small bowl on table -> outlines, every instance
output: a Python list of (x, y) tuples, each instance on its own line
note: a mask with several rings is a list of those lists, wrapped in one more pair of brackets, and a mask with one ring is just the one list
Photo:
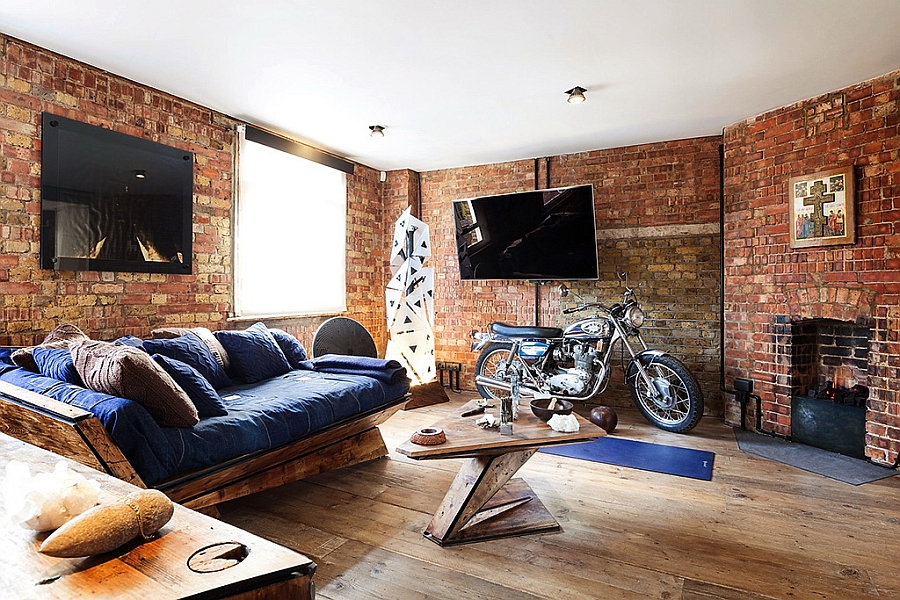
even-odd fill
[(531, 400), (530, 404), (533, 414), (541, 420), (546, 422), (554, 415), (567, 415), (572, 413), (573, 407), (573, 403), (562, 399), (556, 399), (555, 409), (547, 408), (554, 399), (552, 398), (540, 398)]

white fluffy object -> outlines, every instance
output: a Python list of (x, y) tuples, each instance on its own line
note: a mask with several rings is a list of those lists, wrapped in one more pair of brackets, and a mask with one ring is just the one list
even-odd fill
[(550, 427), (555, 431), (567, 433), (575, 432), (579, 431), (580, 426), (576, 417), (572, 414), (566, 415), (555, 414), (547, 422)]
[(496, 417), (490, 413), (485, 413), (482, 417), (475, 421), (475, 424), (484, 428), (489, 428), (498, 427), (500, 424), (500, 419)]
[(99, 482), (88, 479), (68, 467), (65, 461), (59, 461), (51, 473), (38, 473), (32, 476), (28, 465), (22, 462), (13, 460), (7, 464), (6, 475), (2, 488), (6, 511), (12, 521), (19, 524), (23, 527), (37, 531), (49, 531), (59, 527), (71, 519), (92, 507), (97, 503), (100, 487)]

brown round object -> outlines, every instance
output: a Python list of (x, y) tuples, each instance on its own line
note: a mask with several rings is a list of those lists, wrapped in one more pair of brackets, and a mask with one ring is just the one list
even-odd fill
[(589, 418), (591, 422), (605, 430), (607, 433), (611, 433), (615, 430), (618, 421), (616, 412), (612, 407), (606, 406), (597, 406), (591, 410)]
[(446, 442), (446, 435), (442, 429), (434, 428), (425, 428), (417, 431), (411, 436), (410, 441), (415, 444), (420, 445), (437, 445)]

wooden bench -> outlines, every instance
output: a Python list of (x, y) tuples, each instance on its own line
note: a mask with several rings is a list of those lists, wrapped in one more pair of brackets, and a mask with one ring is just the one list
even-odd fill
[[(280, 447), (246, 455), (209, 467), (180, 474), (153, 486), (181, 505), (197, 510), (214, 513), (216, 504), (328, 471), (385, 456), (388, 452), (378, 426), (403, 407), (409, 398), (408, 394), (388, 404), (334, 424), (305, 438)], [(5, 382), (0, 381), (0, 432), (60, 455), (118, 478), (138, 487), (148, 488), (95, 415), (87, 411)]]

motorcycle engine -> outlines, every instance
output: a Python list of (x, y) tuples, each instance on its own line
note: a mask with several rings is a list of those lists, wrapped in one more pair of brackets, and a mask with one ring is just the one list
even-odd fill
[(567, 369), (565, 373), (558, 374), (550, 377), (548, 381), (551, 391), (561, 395), (576, 396), (582, 394), (586, 389), (591, 378), (591, 374), (581, 369), (574, 368), (572, 369)]
[(552, 393), (570, 396), (578, 396), (584, 394), (589, 388), (597, 366), (603, 366), (595, 363), (594, 359), (597, 353), (591, 346), (584, 344), (579, 344), (572, 348), (571, 358), (575, 367), (563, 369), (558, 373), (547, 380)]

